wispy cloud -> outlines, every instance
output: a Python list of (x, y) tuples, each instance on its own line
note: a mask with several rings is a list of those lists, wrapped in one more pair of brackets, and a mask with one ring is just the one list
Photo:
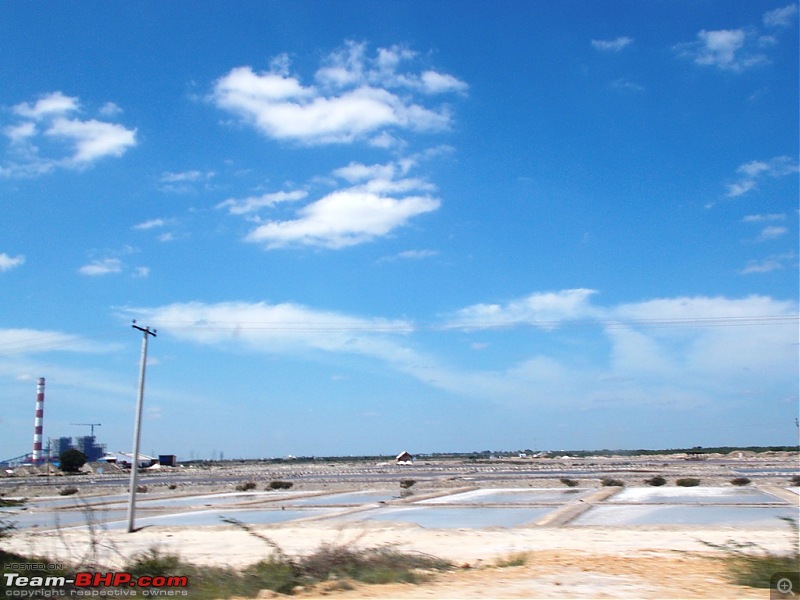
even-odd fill
[(795, 174), (800, 171), (797, 161), (788, 156), (779, 156), (766, 161), (755, 160), (741, 165), (736, 169), (740, 176), (738, 180), (728, 185), (727, 197), (737, 197), (745, 194), (757, 188), (759, 180), (766, 176), (777, 178)]
[(133, 229), (140, 230), (147, 230), (155, 228), (159, 228), (166, 225), (166, 220), (159, 218), (155, 219), (151, 219), (137, 224), (133, 226)]
[[(136, 130), (127, 128), (121, 124), (94, 119), (82, 119), (77, 116), (81, 111), (79, 99), (67, 96), (59, 91), (43, 96), (34, 102), (16, 104), (11, 111), (18, 121), (2, 129), (11, 143), (0, 169), (0, 175), (8, 177), (28, 177), (42, 175), (57, 169), (85, 169), (104, 157), (119, 157), (136, 144)], [(102, 116), (110, 116), (107, 104), (99, 111)], [(40, 146), (47, 146), (48, 150), (44, 152)]]
[[(664, 405), (709, 403), (715, 397), (755, 384), (765, 376), (787, 383), (796, 377), (796, 356), (786, 348), (796, 348), (797, 303), (758, 296), (735, 299), (720, 297), (676, 297), (607, 306), (592, 303), (596, 291), (580, 289), (536, 293), (500, 304), (478, 304), (456, 311), (440, 325), (417, 326), (407, 321), (349, 315), (300, 305), (233, 302), (212, 304), (189, 303), (125, 310), (125, 317), (138, 317), (159, 328), (159, 332), (185, 341), (239, 351), (289, 355), (315, 361), (324, 353), (359, 355), (439, 389), (469, 397), (510, 404), (549, 405), (555, 398), (564, 405), (621, 404)], [(467, 331), (482, 329), (482, 336), (490, 336), (493, 328), (535, 326), (536, 337), (547, 336), (548, 343), (521, 360), (494, 369), (463, 369), (419, 348), (414, 332), (430, 328), (445, 336), (453, 325)], [(590, 344), (569, 345), (569, 352), (558, 353), (564, 334), (575, 333), (577, 327), (596, 341)], [(488, 341), (472, 340), (472, 348), (490, 351)]]
[(195, 191), (197, 187), (203, 184), (207, 185), (217, 174), (213, 171), (188, 170), (180, 172), (164, 172), (159, 178), (159, 182), (158, 189), (162, 191), (179, 194), (183, 194)]
[(226, 208), (231, 215), (244, 215), (256, 212), (264, 208), (269, 208), (283, 202), (288, 202), (301, 200), (309, 194), (305, 191), (299, 190), (288, 192), (282, 191), (263, 194), (259, 196), (253, 196), (241, 199), (230, 198), (218, 204), (215, 208)]
[(796, 266), (797, 256), (793, 253), (786, 253), (773, 255), (765, 259), (750, 261), (738, 272), (743, 275), (761, 274), (783, 269), (793, 264)]
[(24, 255), (11, 256), (5, 253), (0, 253), (0, 272), (4, 272), (20, 266), (25, 263), (25, 259)]
[(111, 274), (120, 273), (122, 270), (122, 261), (115, 258), (104, 258), (106, 259), (95, 260), (90, 263), (79, 268), (78, 272), (83, 275), (90, 276), (101, 276)]
[[(249, 65), (235, 68), (215, 82), (212, 98), (217, 106), (236, 115), (268, 137), (312, 144), (348, 143), (358, 140), (381, 137), (391, 129), (422, 131), (440, 130), (449, 127), (450, 117), (445, 107), (427, 107), (410, 96), (415, 91), (427, 97), (444, 93), (465, 92), (467, 85), (451, 75), (430, 70), (418, 74), (400, 70), (401, 65), (414, 61), (417, 54), (401, 47), (380, 48), (374, 58), (367, 55), (366, 44), (348, 42), (344, 48), (326, 57), (315, 75), (316, 85), (304, 85), (298, 77), (289, 74), (290, 62), (286, 55), (273, 60), (270, 71), (257, 73)], [(393, 89), (402, 89), (406, 93), (396, 94)]]
[(760, 214), (748, 215), (743, 218), (741, 222), (748, 223), (762, 223), (767, 222), (782, 221), (786, 219), (786, 215), (781, 213), (779, 214), (771, 213), (769, 214)]
[(784, 236), (788, 233), (788, 228), (781, 226), (768, 226), (763, 228), (758, 237), (757, 236), (757, 241), (765, 241), (774, 240)]
[(591, 40), (591, 45), (597, 50), (605, 52), (618, 52), (634, 43), (634, 39), (626, 36), (621, 36), (611, 40)]
[(785, 7), (769, 11), (762, 16), (763, 25), (774, 30), (768, 34), (759, 31), (757, 27), (750, 26), (733, 29), (703, 30), (697, 33), (695, 41), (677, 44), (672, 48), (680, 56), (690, 59), (697, 65), (715, 67), (721, 70), (738, 73), (755, 67), (769, 64), (771, 61), (767, 53), (769, 48), (779, 42), (775, 30), (789, 27), (794, 20), (797, 13), (797, 4), (792, 4)]
[(762, 20), (766, 27), (779, 27), (781, 28), (790, 27), (795, 20), (798, 12), (798, 8), (797, 4), (791, 4), (784, 7), (772, 10), (765, 13)]

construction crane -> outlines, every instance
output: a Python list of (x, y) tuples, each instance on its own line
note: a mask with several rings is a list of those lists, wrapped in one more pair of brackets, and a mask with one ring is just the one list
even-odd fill
[(90, 426), (91, 430), (91, 436), (94, 437), (94, 427), (103, 425), (100, 423), (71, 423), (71, 425), (80, 426)]

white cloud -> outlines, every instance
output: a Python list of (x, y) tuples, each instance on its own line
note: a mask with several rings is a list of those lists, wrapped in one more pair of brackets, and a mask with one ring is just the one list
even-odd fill
[(433, 94), (453, 92), (466, 92), (468, 85), (464, 82), (449, 74), (444, 74), (433, 71), (425, 71), (421, 76), (422, 90), (426, 93)]
[(21, 143), (36, 135), (37, 131), (35, 123), (31, 122), (24, 122), (19, 124), (10, 126), (4, 129), (4, 133), (9, 139), (12, 144), (16, 144)]
[(752, 215), (747, 215), (741, 220), (746, 223), (760, 223), (767, 222), (780, 221), (785, 220), (786, 216), (785, 214), (756, 214)]
[(136, 145), (135, 130), (129, 130), (121, 125), (94, 120), (84, 121), (60, 118), (55, 120), (51, 126), (44, 134), (74, 141), (75, 151), (71, 159), (74, 163), (87, 163), (106, 156), (121, 156), (128, 148)]
[(428, 196), (410, 196), (399, 199), (351, 189), (334, 192), (313, 203), (307, 205), (299, 211), (299, 218), (294, 220), (269, 222), (253, 230), (247, 237), (248, 241), (263, 243), (272, 248), (295, 244), (327, 247), (335, 249), (362, 243), (387, 234), (394, 229), (406, 224), (411, 218), (438, 209), (440, 202)]
[(198, 182), (207, 180), (214, 177), (214, 172), (204, 172), (197, 170), (188, 170), (190, 171), (178, 172), (164, 172), (159, 179), (160, 182), (168, 184), (177, 183)]
[(141, 223), (134, 225), (133, 229), (140, 230), (146, 230), (163, 227), (166, 223), (165, 219), (158, 218), (145, 221)]
[(429, 250), (409, 250), (400, 252), (397, 256), (403, 259), (410, 259), (417, 260), (431, 257), (436, 256), (439, 254), (437, 251)]
[(101, 107), (99, 112), (102, 116), (109, 117), (113, 117), (122, 114), (123, 110), (118, 105), (113, 102), (107, 102)]
[(244, 216), (259, 225), (247, 234), (245, 241), (260, 243), (271, 249), (288, 246), (311, 246), (338, 249), (367, 242), (389, 234), (396, 229), (405, 225), (413, 218), (439, 208), (440, 201), (428, 194), (436, 188), (425, 180), (405, 176), (417, 163), (417, 158), (405, 158), (386, 164), (366, 165), (354, 162), (333, 171), (332, 176), (349, 184), (303, 205), (297, 210), (295, 219), (263, 221), (261, 217), (252, 215), (258, 210), (273, 208), (279, 203), (302, 200), (308, 196), (307, 192), (301, 191), (272, 193), (243, 199), (228, 199), (219, 204), (217, 208), (227, 208), (230, 214)]
[(0, 272), (7, 271), (22, 265), (25, 261), (25, 257), (22, 255), (18, 255), (13, 257), (5, 253), (0, 253)]
[(150, 267), (141, 266), (134, 269), (133, 278), (145, 278), (149, 276), (150, 272)]
[[(321, 353), (345, 353), (376, 361), (435, 388), (467, 397), (508, 404), (548, 406), (557, 401), (561, 406), (634, 405), (685, 406), (725, 401), (745, 389), (771, 387), (796, 388), (797, 345), (796, 340), (798, 303), (757, 296), (734, 299), (719, 297), (689, 297), (663, 298), (605, 307), (592, 304), (595, 291), (577, 289), (536, 293), (501, 305), (479, 304), (456, 312), (459, 327), (486, 329), (483, 336), (502, 335), (502, 331), (489, 331), (499, 325), (522, 327), (529, 323), (539, 326), (532, 339), (546, 338), (546, 344), (531, 344), (544, 350), (498, 368), (466, 369), (444, 362), (433, 353), (417, 350), (414, 335), (419, 328), (406, 321), (359, 317), (287, 303), (279, 304), (232, 302), (215, 304), (189, 303), (127, 310), (125, 315), (141, 318), (168, 335), (191, 342), (238, 350), (297, 356), (316, 361)], [(565, 340), (575, 336), (575, 320), (581, 320), (580, 337), (591, 336), (591, 343), (569, 344), (567, 353), (556, 351)], [(449, 335), (447, 326), (425, 325), (444, 337)], [(485, 349), (490, 345), (485, 341), (472, 341), (473, 349)], [(564, 327), (543, 326), (542, 320), (556, 321)]]
[(759, 49), (759, 42), (754, 34), (744, 29), (702, 31), (697, 34), (697, 41), (676, 45), (675, 49), (680, 55), (692, 59), (697, 65), (717, 67), (722, 70), (737, 72), (768, 63), (768, 58)]
[(738, 272), (743, 275), (761, 274), (783, 269), (792, 264), (796, 267), (796, 255), (792, 253), (774, 255), (762, 260), (751, 260)]
[(798, 12), (797, 4), (792, 4), (767, 12), (763, 15), (763, 22), (766, 27), (789, 27), (793, 22)]
[(107, 351), (109, 346), (85, 340), (78, 336), (61, 332), (49, 330), (19, 329), (0, 329), (0, 352), (4, 355), (25, 355), (56, 351), (99, 352)]
[(306, 197), (309, 193), (300, 190), (289, 192), (280, 191), (241, 199), (230, 198), (218, 204), (215, 208), (227, 208), (230, 215), (243, 215), (258, 211), (263, 208), (268, 208), (283, 202), (300, 200)]
[(792, 175), (800, 172), (800, 168), (795, 160), (788, 156), (778, 156), (773, 158), (768, 161), (760, 161), (756, 160), (740, 165), (737, 169), (737, 173), (741, 174), (740, 180), (728, 185), (727, 197), (737, 197), (757, 188), (758, 181), (765, 176), (776, 178)]
[[(119, 124), (95, 119), (82, 119), (71, 115), (81, 111), (79, 100), (54, 91), (32, 103), (22, 103), (15, 106), (11, 113), (24, 119), (2, 129), (11, 142), (4, 164), (0, 166), (0, 175), (8, 177), (32, 177), (49, 173), (58, 168), (73, 169), (83, 169), (100, 159), (110, 156), (119, 157), (136, 144), (136, 130), (127, 128)], [(99, 110), (102, 115), (111, 116), (118, 114), (119, 110), (112, 111), (108, 104)], [(48, 140), (48, 153), (44, 154), (40, 147), (43, 140)], [(52, 144), (52, 139), (62, 143)]]
[(400, 87), (431, 94), (465, 91), (467, 86), (453, 76), (428, 70), (421, 75), (397, 72), (398, 65), (413, 58), (415, 53), (396, 48), (379, 50), (376, 58), (367, 58), (364, 44), (349, 42), (344, 48), (327, 57), (314, 77), (321, 87), (303, 85), (298, 77), (289, 75), (289, 63), (285, 55), (270, 72), (256, 73), (250, 66), (236, 67), (214, 83), (213, 99), (217, 106), (237, 115), (268, 137), (312, 144), (347, 143), (363, 139), (387, 139), (379, 137), (388, 129), (397, 128), (418, 131), (442, 130), (450, 125), (450, 116), (444, 108), (426, 108), (405, 94), (400, 96), (389, 90)]
[(38, 120), (48, 117), (62, 115), (79, 110), (79, 102), (78, 98), (65, 96), (62, 92), (58, 91), (42, 97), (34, 103), (22, 103), (14, 106), (13, 112), (23, 117)]
[(80, 267), (78, 271), (81, 274), (89, 276), (100, 276), (110, 274), (118, 273), (122, 271), (122, 263), (119, 259), (111, 258), (107, 258), (105, 259), (92, 261), (90, 264)]
[(788, 228), (781, 226), (768, 226), (763, 228), (758, 237), (756, 241), (765, 241), (778, 239), (788, 233)]
[(618, 52), (630, 45), (635, 41), (631, 38), (626, 36), (621, 36), (611, 40), (591, 40), (591, 44), (595, 49), (606, 52)]
[(477, 304), (458, 310), (449, 321), (448, 327), (472, 329), (499, 328), (521, 325), (532, 325), (546, 329), (556, 327), (563, 321), (588, 319), (597, 316), (597, 311), (591, 306), (590, 299), (597, 291), (589, 289), (579, 288), (552, 292), (539, 292), (520, 299), (513, 300), (505, 304)]
[(165, 172), (160, 176), (158, 189), (161, 191), (180, 194), (190, 193), (196, 190), (197, 186), (204, 184), (208, 184), (217, 174), (213, 171), (189, 170), (181, 172)]

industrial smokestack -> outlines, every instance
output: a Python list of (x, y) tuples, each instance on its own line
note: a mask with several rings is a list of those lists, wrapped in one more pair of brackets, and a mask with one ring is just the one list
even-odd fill
[(44, 395), (45, 383), (45, 378), (41, 377), (37, 379), (37, 390), (35, 416), (35, 423), (33, 443), (33, 451), (32, 462), (37, 465), (43, 461), (42, 439), (43, 427)]

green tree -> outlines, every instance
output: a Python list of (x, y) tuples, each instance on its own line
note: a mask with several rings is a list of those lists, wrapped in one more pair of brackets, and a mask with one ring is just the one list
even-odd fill
[(84, 453), (76, 449), (72, 448), (61, 453), (59, 457), (60, 463), (60, 469), (64, 472), (74, 473), (79, 471), (86, 462), (87, 457)]

